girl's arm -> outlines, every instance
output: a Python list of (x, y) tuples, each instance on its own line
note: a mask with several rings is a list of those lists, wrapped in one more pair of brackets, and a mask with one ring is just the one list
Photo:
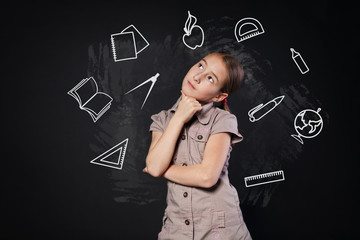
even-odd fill
[(146, 160), (146, 166), (143, 171), (155, 177), (159, 177), (163, 175), (163, 174), (169, 166), (174, 153), (175, 147), (179, 136), (185, 123), (189, 121), (195, 113), (202, 109), (201, 104), (194, 98), (186, 96), (182, 92), (182, 97), (180, 101), (177, 109), (174, 115), (169, 122), (169, 123), (164, 132), (165, 133), (157, 132), (152, 132), (152, 140)]
[(183, 123), (176, 118), (173, 117), (170, 121), (167, 127), (163, 133), (154, 131), (152, 133), (152, 140), (146, 160), (146, 168), (142, 171), (146, 172), (155, 177), (160, 177), (163, 173), (168, 167), (173, 156), (176, 144), (177, 141), (183, 126)]
[(216, 184), (218, 180), (226, 160), (230, 145), (231, 141), (231, 135), (228, 133), (218, 133), (211, 136), (206, 144), (204, 152), (203, 161), (199, 164), (189, 166), (185, 166), (171, 165), (166, 171), (163, 176), (169, 180), (182, 185), (198, 187), (209, 188)]

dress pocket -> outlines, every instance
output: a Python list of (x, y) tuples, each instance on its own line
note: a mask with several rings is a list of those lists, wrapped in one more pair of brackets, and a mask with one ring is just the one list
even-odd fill
[(165, 214), (162, 221), (163, 225), (164, 226), (168, 218)]
[(212, 218), (212, 229), (211, 231), (213, 239), (225, 239), (224, 237), (225, 225), (225, 212), (219, 211), (221, 212), (214, 212)]
[(197, 164), (201, 162), (203, 158), (204, 150), (209, 137), (209, 133), (208, 132), (200, 131), (191, 131), (191, 129), (190, 129), (188, 134), (189, 138), (189, 152), (191, 157), (192, 155), (194, 162), (195, 160), (194, 164)]
[(166, 225), (166, 222), (168, 218), (166, 214), (164, 214), (162, 222), (163, 223), (162, 228), (158, 235), (158, 240), (164, 240), (169, 238), (167, 238), (168, 236), (168, 229)]

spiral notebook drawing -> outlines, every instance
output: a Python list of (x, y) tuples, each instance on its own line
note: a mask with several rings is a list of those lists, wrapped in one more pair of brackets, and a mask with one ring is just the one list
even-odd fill
[(244, 178), (245, 184), (246, 187), (250, 187), (264, 184), (281, 181), (285, 180), (284, 174), (285, 173), (281, 170), (277, 171), (271, 172), (250, 176)]
[(100, 155), (94, 159), (89, 163), (91, 163), (120, 170), (122, 169), (126, 152), (128, 142), (128, 138), (126, 138), (126, 139), (116, 145), (110, 149)]
[(124, 29), (119, 33), (111, 34), (111, 42), (114, 60), (115, 62), (127, 60), (136, 59), (138, 54), (144, 50), (145, 48), (149, 46), (149, 43), (137, 29), (134, 25), (130, 25)]
[(110, 107), (113, 98), (107, 94), (99, 91), (98, 86), (94, 78), (90, 77), (82, 80), (73, 88), (67, 93), (78, 101), (80, 109), (85, 111), (89, 113), (93, 121), (96, 122)]

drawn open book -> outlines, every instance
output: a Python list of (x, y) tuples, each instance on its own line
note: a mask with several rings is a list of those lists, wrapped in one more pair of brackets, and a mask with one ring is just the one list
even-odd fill
[(98, 90), (98, 86), (96, 82), (93, 77), (92, 77), (81, 80), (74, 88), (67, 92), (78, 101), (80, 109), (88, 112), (92, 118), (95, 123), (110, 107), (111, 103), (114, 100), (109, 95)]

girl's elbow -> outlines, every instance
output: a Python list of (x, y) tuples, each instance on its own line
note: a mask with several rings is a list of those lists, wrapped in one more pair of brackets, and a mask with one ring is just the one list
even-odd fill
[(150, 174), (150, 175), (157, 178), (162, 176), (162, 173), (159, 171), (153, 171), (148, 173)]
[(212, 187), (217, 183), (218, 179), (213, 176), (209, 174), (204, 174), (202, 178), (201, 185), (201, 187), (206, 188), (210, 188)]
[(147, 173), (154, 177), (161, 177), (163, 173), (159, 170), (158, 169), (154, 169), (152, 166), (148, 166), (147, 164)]
[(147, 171), (145, 172), (154, 177), (160, 177), (160, 174), (158, 170), (157, 171), (155, 167), (152, 163), (151, 165), (151, 161), (147, 155), (146, 162), (146, 169)]
[(167, 168), (164, 166), (157, 163), (157, 161), (148, 156), (147, 157), (146, 159), (147, 173), (154, 177), (159, 177), (163, 176), (163, 175)]

